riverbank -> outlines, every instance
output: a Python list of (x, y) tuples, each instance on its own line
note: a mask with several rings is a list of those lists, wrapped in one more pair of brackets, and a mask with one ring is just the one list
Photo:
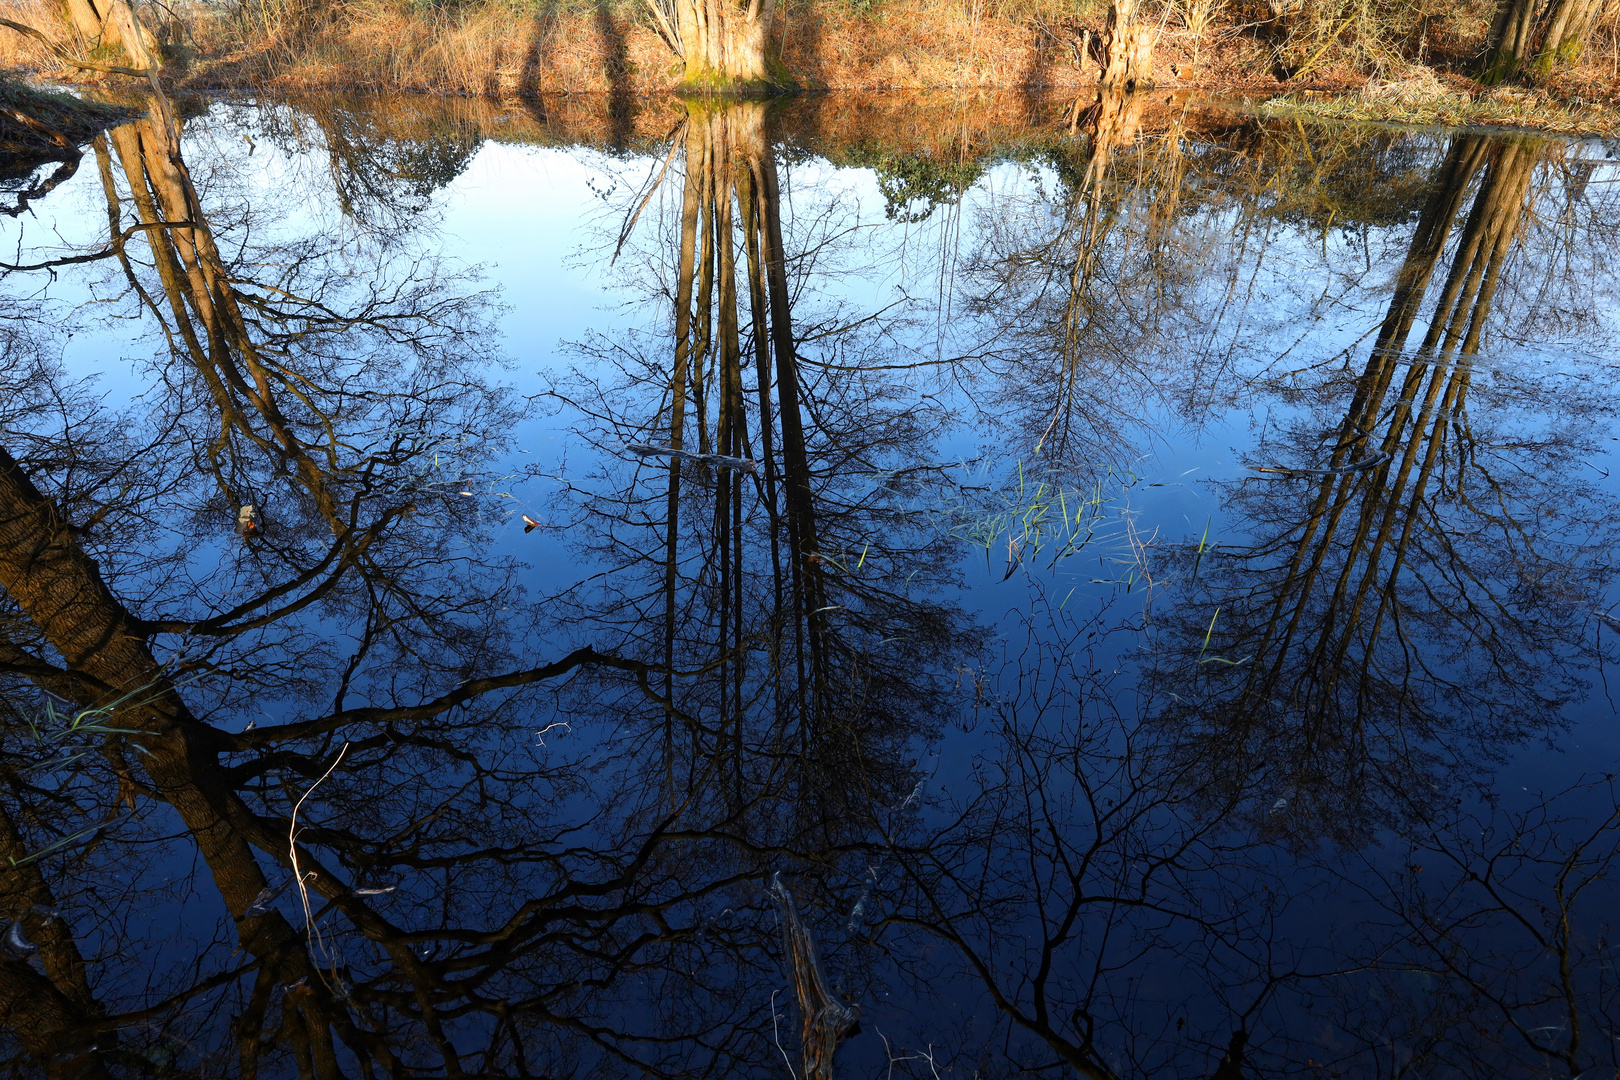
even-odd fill
[[(293, 0), (261, 0), (259, 4), (144, 10), (170, 58), (169, 77), (176, 88), (206, 90), (429, 92), (509, 99), (552, 94), (604, 94), (619, 100), (669, 93), (680, 83), (681, 66), (640, 5), (623, 0), (569, 0), (538, 5), (517, 0), (467, 0), (458, 4), (365, 0), (317, 9)], [(1280, 78), (1277, 44), (1229, 4), (1227, 23), (1189, 29), (1192, 2), (1166, 7), (1154, 26), (1152, 81), (1157, 88), (1244, 97), (1271, 114), (1423, 124), (1481, 124), (1585, 135), (1620, 135), (1620, 4), (1599, 27), (1580, 62), (1535, 86), (1486, 87), (1463, 74), (1483, 42), (1489, 12), (1461, 4), (1447, 18), (1425, 21), (1409, 51), (1424, 62), (1332, 38), (1297, 62), (1291, 78)], [(1096, 86), (1097, 68), (1084, 43), (1102, 26), (1106, 4), (1028, 0), (992, 5), (981, 0), (786, 0), (773, 31), (783, 62), (804, 90), (885, 91), (1025, 89), (1085, 96)], [(0, 67), (20, 68), (56, 78), (79, 79), (32, 41), (0, 33)], [(47, 0), (0, 0), (0, 14), (40, 27), (70, 47), (70, 30)]]
[(1432, 70), (1424, 69), (1393, 80), (1368, 79), (1361, 88), (1330, 93), (1313, 90), (1284, 91), (1257, 102), (1258, 111), (1265, 116), (1429, 126), (1502, 128), (1570, 135), (1620, 138), (1620, 106), (1611, 101), (1589, 100), (1578, 95), (1560, 97), (1542, 88), (1505, 85), (1490, 88), (1466, 79), (1440, 79)]
[(22, 163), (41, 160), (55, 160), (75, 154), (77, 147), (128, 115), (126, 111), (102, 103), (84, 100), (67, 93), (36, 88), (0, 76), (0, 155)]

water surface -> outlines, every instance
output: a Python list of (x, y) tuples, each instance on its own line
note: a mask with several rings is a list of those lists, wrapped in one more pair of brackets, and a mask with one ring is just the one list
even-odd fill
[(66, 175), (5, 182), (31, 201), (6, 218), (0, 348), (0, 679), (4, 1051), (15, 1074), (62, 1076), (562, 1076), (1613, 1077), (1620, 1062), (1613, 659), (1615, 607), (1617, 145), (1493, 133), (1305, 126), (1172, 99), (826, 98), (784, 104), (323, 98), (183, 100), (109, 132)]

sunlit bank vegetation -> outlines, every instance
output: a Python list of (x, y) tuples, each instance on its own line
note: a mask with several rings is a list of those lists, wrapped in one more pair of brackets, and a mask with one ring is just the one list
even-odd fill
[(776, 92), (795, 88), (884, 89), (1156, 85), (1271, 92), (1308, 88), (1368, 91), (1371, 102), (1399, 99), (1408, 106), (1472, 100), (1497, 85), (1531, 85), (1538, 91), (1518, 109), (1520, 124), (1558, 127), (1553, 102), (1612, 103), (1620, 70), (1620, 5), (1611, 0), (1138, 0), (601, 0), (240, 0), (128, 5), (128, 0), (5, 0), (0, 16), (39, 35), (0, 29), (0, 64), (62, 74), (76, 69), (75, 62), (162, 67), (173, 81), (201, 87), (388, 88), (508, 96), (552, 92)]

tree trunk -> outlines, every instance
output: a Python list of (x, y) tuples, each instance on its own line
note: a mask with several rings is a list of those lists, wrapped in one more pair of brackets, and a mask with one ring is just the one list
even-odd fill
[(1579, 56), (1603, 6), (1603, 0), (1503, 0), (1494, 24), (1482, 79), (1485, 83), (1498, 83), (1526, 73), (1534, 77), (1544, 77), (1557, 67), (1571, 62)]
[(735, 0), (674, 0), (676, 43), (686, 66), (681, 90), (692, 93), (770, 93), (793, 89), (796, 85), (779, 60), (770, 33), (774, 20), (776, 0), (750, 0), (740, 4)]
[(68, 0), (68, 11), (76, 29), (93, 49), (101, 45), (121, 46), (134, 67), (152, 69), (161, 65), (160, 49), (154, 35), (141, 24), (128, 0)]
[(1113, 0), (1110, 7), (1103, 45), (1104, 58), (1101, 85), (1129, 90), (1152, 85), (1152, 65), (1151, 58), (1153, 39), (1151, 27), (1136, 22), (1138, 0)]

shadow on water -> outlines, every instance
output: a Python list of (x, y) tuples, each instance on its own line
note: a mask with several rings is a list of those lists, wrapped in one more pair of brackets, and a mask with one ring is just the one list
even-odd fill
[[(262, 103), (245, 112), (253, 152), (315, 167), (267, 193), (237, 130), (209, 112), (182, 122), (161, 106), (94, 143), (95, 169), (36, 195), (43, 207), (71, 190), (97, 210), (95, 239), (22, 238), (0, 321), (0, 918), (0, 1044), (19, 1075), (1008, 1076), (1611, 1076), (1619, 1041), (1609, 911), (1620, 839), (1611, 760), (1566, 761), (1546, 795), (1498, 779), (1581, 716), (1611, 717), (1590, 686), (1606, 662), (1616, 494), (1588, 461), (1617, 406), (1601, 366), (1559, 356), (1570, 378), (1533, 371), (1517, 354), (1613, 344), (1601, 297), (1613, 272), (1583, 256), (1615, 240), (1614, 172), (1549, 141), (1298, 128), (1111, 94), (1080, 102), (920, 103), (539, 103), (509, 119), (480, 104)], [(497, 295), (443, 256), (429, 218), (493, 133), (503, 142), (607, 149), (635, 181), (588, 230), (587, 257), (639, 304), (632, 325), (583, 337), (523, 395), (500, 379)], [(1232, 469), (1182, 486), (1143, 480), (1150, 451), (1230, 416), (1263, 418)], [(62, 361), (66, 342), (116, 308), (119, 339), (143, 356), (138, 403), (107, 401)], [(574, 466), (514, 464), (519, 432), (543, 420), (573, 439)], [(1194, 485), (1210, 523), (1171, 528), (1159, 503)], [(864, 209), (828, 177), (868, 167), (883, 205)], [(510, 553), (534, 530), (563, 571), (548, 577)], [(925, 264), (931, 289), (845, 288)]]

